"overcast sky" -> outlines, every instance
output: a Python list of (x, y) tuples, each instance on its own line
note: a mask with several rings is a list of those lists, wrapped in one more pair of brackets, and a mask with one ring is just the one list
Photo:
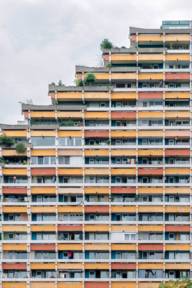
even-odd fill
[(31, 99), (34, 104), (48, 104), (50, 101), (47, 95), (49, 82), (57, 82), (61, 79), (65, 84), (69, 85), (74, 83), (74, 69), (75, 65), (84, 65), (97, 66), (101, 65), (100, 51), (99, 46), (103, 38), (109, 38), (115, 46), (128, 46), (128, 36), (129, 26), (146, 27), (158, 28), (161, 24), (161, 20), (172, 20), (192, 19), (192, 0), (157, 0), (0, 0), (0, 123), (14, 123), (22, 118), (20, 114), (20, 106), (19, 102), (25, 102)]

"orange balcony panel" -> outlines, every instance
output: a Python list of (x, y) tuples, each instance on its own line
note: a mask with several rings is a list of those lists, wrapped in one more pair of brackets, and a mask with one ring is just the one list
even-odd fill
[(107, 112), (86, 112), (84, 113), (85, 119), (109, 119), (109, 113)]
[(17, 195), (26, 195), (27, 193), (27, 188), (25, 187), (3, 187), (2, 189), (2, 193), (6, 195), (12, 194)]
[(4, 130), (3, 132), (6, 136), (11, 137), (27, 137), (27, 130)]
[(163, 194), (163, 188), (161, 187), (138, 187), (138, 193), (141, 194)]
[(163, 206), (139, 206), (138, 209), (139, 212), (143, 212), (147, 213), (151, 212), (155, 213), (156, 212), (163, 212), (164, 210)]
[(82, 213), (83, 211), (83, 206), (77, 205), (79, 206), (71, 206), (66, 205), (62, 206), (58, 206), (58, 213), (73, 213), (71, 212), (76, 213)]
[(31, 136), (40, 137), (45, 137), (43, 136), (47, 137), (45, 136), (51, 137), (55, 137), (56, 135), (56, 131), (54, 130), (32, 130), (31, 132)]
[(27, 232), (27, 225), (3, 225), (2, 230), (4, 232)]
[(135, 194), (136, 192), (136, 188), (134, 187), (111, 187), (111, 193), (114, 194)]
[(138, 169), (138, 173), (140, 176), (147, 175), (157, 175), (159, 176), (163, 175), (163, 169), (161, 168), (140, 168)]
[(136, 244), (111, 244), (111, 250), (114, 251), (128, 251), (126, 250), (131, 251), (135, 251), (137, 248)]
[(109, 138), (109, 130), (87, 130), (89, 131), (85, 131), (84, 137), (87, 138)]
[(111, 57), (111, 61), (114, 62), (135, 62), (136, 60), (136, 54), (122, 54), (118, 53), (120, 54), (112, 54)]
[[(94, 74), (96, 78), (96, 80), (109, 80), (109, 78), (110, 74), (108, 73), (95, 72)], [(85, 76), (84, 78), (82, 74), (82, 77), (84, 80)]]
[(102, 288), (109, 288), (110, 287), (109, 282), (104, 282), (98, 281), (100, 282), (85, 282), (85, 288), (99, 288), (97, 287)]
[(119, 281), (115, 282), (117, 281), (112, 281), (111, 284), (111, 288), (135, 288), (137, 287), (137, 283), (135, 282), (121, 281), (117, 282)]
[(44, 263), (30, 263), (30, 268), (36, 270), (55, 270), (56, 266), (56, 264), (54, 263), (48, 263), (42, 262)]
[(66, 149), (68, 150), (64, 149), (59, 149), (58, 152), (58, 156), (81, 156), (83, 155), (83, 151), (82, 150), (74, 149), (76, 150), (72, 150)]
[(34, 213), (56, 213), (56, 206), (32, 206), (31, 208), (31, 212)]
[(110, 192), (109, 188), (107, 187), (85, 187), (84, 189), (84, 193), (87, 194), (109, 194)]
[(83, 112), (79, 111), (69, 111), (71, 112), (65, 111), (58, 111), (57, 114), (58, 118), (67, 119), (82, 119), (83, 115)]
[(109, 226), (107, 225), (101, 224), (97, 224), (93, 225), (85, 224), (84, 229), (86, 232), (108, 232), (109, 230)]
[(135, 270), (136, 268), (136, 263), (112, 263), (111, 265), (111, 269), (114, 270)]
[(165, 74), (165, 80), (189, 80), (190, 78), (190, 73), (178, 73), (168, 72), (166, 73)]
[(114, 138), (135, 138), (136, 136), (136, 131), (124, 130), (115, 130), (117, 131), (112, 130), (111, 133), (111, 137)]
[(100, 269), (103, 270), (108, 270), (110, 266), (110, 264), (108, 263), (100, 263), (94, 262), (96, 263), (85, 263), (84, 265), (85, 269), (96, 270)]
[(138, 98), (139, 100), (152, 99), (163, 99), (163, 93), (161, 92), (139, 92), (138, 94)]
[(166, 130), (165, 133), (165, 137), (190, 137), (190, 131), (188, 130)]
[(55, 232), (56, 228), (56, 226), (54, 225), (31, 225), (31, 231), (34, 232)]
[(30, 114), (31, 118), (55, 118), (55, 111), (31, 111)]
[(83, 263), (71, 263), (73, 262), (69, 263), (61, 263), (59, 262), (57, 263), (58, 269), (69, 270), (73, 270), (71, 269), (76, 270), (82, 270), (83, 268)]
[(163, 269), (163, 263), (138, 263), (138, 269)]
[(135, 119), (136, 119), (136, 112), (132, 112), (120, 111), (116, 112), (118, 111), (113, 111), (112, 110), (111, 115), (112, 120), (120, 120), (118, 119), (122, 120)]
[(57, 92), (55, 99), (56, 98), (60, 100), (63, 99), (63, 100), (67, 99), (65, 100), (81, 100), (82, 98), (82, 92), (76, 92), (72, 91), (74, 92)]
[(166, 168), (165, 170), (165, 174), (168, 175), (189, 175), (190, 173), (190, 169), (188, 168)]
[(161, 283), (159, 282), (153, 282), (149, 281), (151, 282), (138, 282), (138, 288), (159, 288), (159, 287)]
[(183, 112), (175, 111), (177, 112), (165, 112), (165, 118), (169, 119), (170, 118), (190, 118), (190, 112), (187, 111)]
[(174, 250), (183, 251), (190, 251), (190, 244), (180, 244), (176, 243), (178, 244), (166, 244), (165, 247), (165, 251), (176, 251)]
[(139, 149), (138, 152), (138, 156), (163, 156), (163, 150), (161, 149), (152, 149), (154, 150), (150, 149)]
[(138, 114), (138, 118), (143, 119), (159, 118), (159, 119), (163, 118), (163, 112), (156, 112), (148, 111), (150, 112), (139, 111)]
[(137, 231), (137, 227), (134, 225), (111, 225), (111, 231), (114, 232), (135, 232)]
[(27, 244), (21, 243), (16, 243), (18, 244), (12, 243), (10, 244), (2, 244), (2, 250), (5, 251), (27, 251)]
[(165, 231), (168, 232), (190, 232), (190, 225), (165, 225)]
[[(14, 281), (14, 288), (27, 288), (27, 283), (25, 282), (18, 282)], [(2, 288), (13, 288), (13, 282), (2, 282)]]
[(141, 231), (144, 232), (162, 232), (164, 229), (163, 225), (139, 225), (138, 227), (138, 231), (141, 232)]
[(111, 79), (113, 80), (117, 80), (121, 79), (119, 80), (125, 80), (123, 79), (128, 80), (136, 80), (137, 76), (137, 74), (135, 73), (112, 73), (111, 75)]
[(189, 263), (166, 263), (165, 265), (165, 269), (170, 270), (189, 270), (191, 268)]
[(124, 206), (120, 205), (122, 206), (111, 206), (111, 212), (114, 213), (136, 213), (136, 206)]
[(139, 54), (138, 57), (138, 61), (163, 61), (164, 55), (162, 54)]
[(2, 263), (2, 269), (7, 270), (26, 270), (27, 268), (27, 267), (26, 263)]
[(95, 244), (95, 243), (93, 244), (85, 244), (85, 250), (94, 251), (106, 251), (110, 249), (110, 244), (102, 244), (104, 243), (100, 244)]
[(78, 130), (71, 131), (73, 130), (63, 131), (64, 130), (58, 132), (58, 137), (82, 137), (83, 134), (82, 131), (76, 131)]
[(168, 213), (190, 213), (190, 207), (188, 206), (166, 206), (165, 208), (165, 212)]
[(18, 152), (14, 149), (4, 149), (3, 147), (2, 152), (2, 156), (13, 156), (17, 157), (23, 155), (21, 156), (27, 155), (27, 152), (21, 153), (16, 153)]
[(79, 176), (83, 174), (83, 170), (80, 168), (81, 169), (75, 168), (77, 169), (73, 168), (75, 169), (71, 168), (72, 169), (65, 168), (67, 169), (63, 168), (59, 168), (58, 170), (58, 174), (61, 175), (79, 175)]
[(25, 206), (4, 206), (3, 208), (3, 212), (6, 213), (27, 213), (27, 207)]
[(45, 187), (47, 186), (43, 187), (43, 190), (42, 187), (31, 187), (31, 194), (50, 194), (48, 195), (52, 194), (56, 194), (56, 187)]
[(165, 152), (165, 156), (179, 156), (177, 155), (182, 156), (190, 156), (190, 149), (166, 149)]
[(31, 282), (30, 284), (30, 288), (55, 288), (55, 282)]
[(140, 251), (163, 251), (163, 244), (139, 244), (138, 249)]
[(84, 99), (87, 100), (94, 100), (92, 99), (97, 100), (107, 100), (111, 97), (108, 96), (110, 96), (109, 92), (84, 92)]
[(138, 75), (138, 79), (141, 80), (163, 80), (163, 73), (139, 73)]
[(32, 149), (31, 151), (31, 155), (34, 156), (56, 156), (56, 150), (54, 149)]
[(123, 149), (119, 150), (120, 149), (115, 149), (111, 150), (111, 155), (114, 156), (136, 156), (137, 152), (136, 150), (126, 149), (127, 150)]
[(83, 227), (82, 229), (82, 225), (70, 225), (60, 224), (62, 225), (58, 225), (58, 231), (65, 231), (63, 232), (67, 231), (69, 232), (72, 231), (82, 231)]
[(189, 99), (190, 97), (190, 93), (188, 92), (165, 92), (165, 99)]
[(54, 168), (32, 168), (31, 171), (31, 175), (34, 176), (52, 176), (56, 174), (56, 169)]
[(178, 42), (176, 41), (185, 42), (189, 42), (190, 40), (190, 35), (188, 34), (168, 34), (166, 35), (165, 36), (165, 41), (168, 42)]
[(74, 244), (68, 243), (64, 244), (62, 243), (58, 243), (57, 248), (58, 250), (63, 251), (67, 250), (80, 251), (83, 249), (83, 244)]
[(17, 175), (26, 176), (27, 174), (27, 169), (25, 168), (17, 168), (13, 169), (9, 168), (3, 168), (2, 170), (2, 174), (5, 175), (15, 175), (13, 176)]
[(31, 244), (31, 251), (55, 251), (56, 247), (55, 244)]
[(97, 205), (99, 206), (94, 206), (90, 205), (92, 206), (85, 206), (84, 211), (85, 209), (85, 213), (109, 213), (109, 206), (103, 206), (103, 205), (101, 206)]
[(164, 135), (163, 130), (140, 130), (138, 133), (138, 137), (163, 137)]
[(141, 34), (139, 35), (138, 36), (138, 42), (162, 42), (163, 40), (163, 35), (161, 34)]
[(166, 187), (165, 189), (165, 193), (168, 194), (189, 194), (191, 193), (190, 188), (186, 187)]
[(165, 60), (168, 61), (190, 61), (190, 55), (188, 54), (168, 54), (166, 55), (165, 56)]
[(112, 168), (111, 170), (111, 174), (114, 175), (136, 175), (136, 169), (134, 168)]
[[(75, 281), (71, 282), (66, 282), (66, 281), (64, 282), (58, 282), (57, 287), (58, 288), (82, 288), (84, 287), (82, 282), (75, 282), (77, 281), (73, 282)], [(39, 288), (39, 287), (40, 286), (36, 287)], [(47, 288), (46, 286), (45, 288)]]
[(85, 153), (85, 156), (109, 156), (109, 150), (103, 149), (93, 149), (95, 150), (89, 149), (91, 150), (87, 149), (86, 149), (84, 153)]
[(110, 168), (86, 168), (85, 171), (85, 175), (109, 175), (110, 170), (108, 169)]
[(136, 92), (115, 92), (113, 91), (111, 95), (111, 99), (114, 100), (135, 100), (137, 99), (137, 95)]

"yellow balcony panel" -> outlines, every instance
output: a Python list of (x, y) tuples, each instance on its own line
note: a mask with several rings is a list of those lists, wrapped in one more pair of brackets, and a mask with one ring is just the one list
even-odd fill
[(14, 149), (2, 149), (2, 156), (15, 156), (26, 155), (27, 153), (26, 152), (21, 154), (22, 153), (16, 153), (18, 152)]
[(31, 187), (31, 194), (56, 194), (56, 187)]
[(137, 99), (137, 93), (135, 92), (130, 92), (124, 91), (126, 92), (115, 92), (113, 91), (111, 95), (111, 99), (114, 100), (133, 100)]
[(168, 34), (166, 35), (165, 36), (165, 41), (170, 42), (174, 42), (178, 41), (182, 42), (186, 42), (190, 41), (190, 35), (188, 34)]
[(109, 119), (109, 113), (107, 112), (86, 112), (84, 113), (85, 119)]
[(159, 34), (141, 34), (139, 35), (138, 36), (138, 42), (162, 42), (163, 40), (163, 35)]
[(96, 232), (96, 231), (99, 232), (104, 232), (102, 231), (107, 232), (109, 231), (109, 227), (108, 225), (100, 224), (93, 225), (85, 224), (84, 229), (86, 232), (93, 232), (91, 231)]
[(3, 282), (2, 284), (2, 288), (27, 288), (27, 283), (25, 282), (19, 282), (13, 281), (15, 282)]
[(6, 213), (27, 213), (27, 207), (25, 206), (4, 206), (3, 208), (3, 212)]
[(31, 150), (31, 156), (56, 156), (56, 150), (54, 149), (35, 149)]
[(141, 194), (163, 194), (163, 187), (138, 187), (138, 193)]
[(135, 138), (136, 136), (136, 131), (132, 131), (126, 130), (128, 131), (124, 130), (112, 130), (111, 133), (111, 137), (114, 138)]
[(83, 211), (83, 207), (81, 206), (58, 206), (58, 213), (71, 213), (69, 212), (74, 213), (82, 213)]
[(190, 213), (190, 208), (189, 206), (185, 207), (187, 206), (166, 206), (165, 208), (165, 212), (168, 213)]
[(141, 232), (163, 232), (163, 225), (139, 225), (138, 227), (138, 231)]
[(46, 282), (48, 281), (44, 282), (38, 282), (34, 281), (36, 282), (31, 282), (30, 284), (30, 288), (57, 288), (55, 286), (55, 282)]
[(162, 55), (164, 54), (139, 54), (138, 57), (138, 61), (163, 61), (164, 56)]
[(83, 155), (83, 151), (79, 149), (79, 150), (77, 149), (73, 149), (75, 150), (71, 149), (72, 150), (68, 149), (67, 150), (65, 149), (59, 149), (58, 152), (58, 156), (81, 156)]
[(21, 243), (16, 243), (18, 244), (13, 243), (11, 244), (2, 244), (2, 250), (5, 251), (27, 251), (27, 244)]
[(15, 169), (7, 168), (3, 168), (2, 170), (2, 174), (5, 175), (15, 175), (13, 176), (17, 175), (26, 176), (27, 174), (27, 169), (25, 168), (13, 168)]
[(160, 284), (159, 282), (138, 282), (138, 288), (159, 288)]
[(75, 282), (77, 281), (73, 282), (75, 281), (71, 282), (66, 282), (67, 281), (63, 282), (58, 282), (57, 287), (58, 288), (81, 288), (85, 287), (83, 286), (83, 282)]
[(138, 75), (138, 79), (141, 80), (163, 80), (163, 73), (139, 73)]
[(40, 130), (42, 131), (38, 130), (35, 130), (31, 131), (31, 136), (37, 137), (41, 137), (45, 136), (50, 137), (55, 137), (56, 135), (56, 131), (54, 130)]
[(62, 243), (58, 243), (58, 250), (66, 250), (79, 251), (83, 249), (83, 244), (79, 244), (75, 243), (74, 244), (72, 243), (68, 243), (64, 244)]
[(95, 243), (93, 244), (85, 244), (85, 250), (96, 251), (106, 251), (110, 249), (110, 245), (108, 244), (102, 244), (104, 243), (100, 244)]
[(83, 112), (79, 111), (69, 111), (71, 112), (67, 111), (58, 111), (57, 114), (58, 118), (62, 118), (73, 119), (73, 118), (76, 119), (81, 119), (83, 116)]
[(114, 156), (136, 156), (137, 152), (136, 150), (126, 149), (127, 150), (123, 149), (113, 149), (115, 150), (111, 150), (111, 155)]
[(94, 74), (96, 78), (96, 80), (109, 80), (109, 75), (111, 74), (107, 73), (102, 73), (96, 72), (98, 73), (94, 73)]
[(109, 194), (110, 190), (108, 187), (85, 187), (84, 189), (84, 193), (87, 194)]
[(138, 263), (138, 269), (163, 269), (163, 263)]
[(165, 190), (165, 194), (190, 194), (190, 188), (188, 187), (166, 187)]
[(170, 111), (172, 112), (165, 112), (165, 118), (190, 118), (190, 112), (186, 111), (184, 112), (174, 111), (176, 112)]
[(58, 189), (58, 193), (61, 194), (82, 194), (83, 192), (83, 188), (81, 187), (72, 187), (74, 188), (68, 187), (59, 187)]
[(152, 149), (154, 150), (150, 149), (139, 149), (138, 152), (138, 156), (163, 156), (163, 150), (161, 149)]
[(166, 263), (165, 265), (165, 269), (174, 270), (176, 269), (181, 270), (186, 270), (190, 269), (190, 263)]
[(112, 73), (111, 75), (111, 79), (114, 80), (124, 80), (122, 79), (131, 80), (135, 80), (137, 78), (137, 74), (135, 73)]
[(109, 92), (84, 92), (84, 99), (87, 100), (107, 100), (111, 97), (110, 96)]
[(131, 62), (135, 62), (136, 60), (136, 54), (112, 54), (111, 57), (111, 61), (114, 62), (128, 62), (126, 61)]
[(31, 111), (30, 115), (32, 119), (33, 118), (55, 118), (55, 111)]
[(54, 206), (32, 206), (31, 208), (31, 212), (34, 213), (56, 213), (56, 207)]
[(58, 174), (61, 175), (79, 175), (79, 176), (83, 174), (83, 170), (80, 168), (70, 168), (72, 169), (68, 168), (59, 168), (58, 170)]
[(81, 100), (82, 98), (82, 92), (57, 92), (55, 96), (56, 99), (61, 100)]
[(66, 131), (59, 131), (58, 133), (58, 137), (82, 137), (83, 135), (82, 131), (78, 131), (74, 130), (73, 131), (68, 130)]
[(4, 130), (3, 133), (4, 134), (9, 137), (26, 137), (27, 135), (27, 131), (25, 130)]
[(111, 227), (111, 231), (114, 232), (135, 232), (137, 231), (137, 227), (134, 225), (112, 225)]
[(111, 174), (114, 175), (136, 175), (136, 169), (134, 168), (112, 168), (111, 170)]
[(56, 266), (56, 264), (54, 263), (30, 263), (30, 267), (31, 269), (40, 270), (53, 270), (51, 269), (55, 270)]
[(54, 225), (31, 225), (31, 231), (34, 232), (55, 232), (56, 228), (56, 226)]
[(165, 99), (189, 99), (190, 97), (190, 93), (188, 92), (165, 92)]
[(164, 211), (164, 207), (162, 206), (151, 206), (147, 205), (149, 206), (145, 205), (147, 206), (139, 206), (138, 209), (139, 212), (147, 213), (151, 212), (149, 213), (155, 212), (153, 213), (158, 212), (162, 212)]
[(190, 169), (188, 168), (166, 168), (165, 170), (165, 174), (168, 175), (189, 175), (190, 173)]
[(87, 149), (87, 151), (86, 149), (84, 153), (86, 157), (87, 156), (109, 156), (109, 150), (105, 149), (97, 149), (91, 150), (93, 149)]
[(111, 212), (116, 213), (114, 212), (121, 213), (135, 213), (136, 211), (136, 206), (111, 206)]
[(110, 264), (108, 263), (85, 263), (84, 266), (85, 269), (96, 270), (96, 269), (103, 270), (108, 270), (110, 266)]
[(178, 244), (166, 244), (165, 247), (165, 251), (177, 251), (175, 250), (182, 251), (190, 251), (190, 244), (180, 244), (176, 243)]
[(142, 130), (144, 131), (139, 131), (138, 133), (138, 137), (163, 137), (164, 133), (163, 130)]
[(68, 270), (82, 270), (83, 268), (83, 263), (61, 263), (57, 262), (59, 263), (57, 265), (58, 269), (62, 270), (60, 269), (65, 270), (65, 269)]
[(165, 56), (165, 60), (168, 61), (190, 61), (190, 55), (188, 54), (168, 54), (166, 55)]
[(111, 288), (136, 288), (137, 286), (136, 282), (122, 281), (117, 282), (115, 281), (113, 282), (112, 280), (111, 284)]
[(2, 227), (2, 231), (5, 232), (27, 232), (27, 226), (25, 225), (3, 225)]
[(135, 251), (137, 248), (136, 244), (111, 244), (111, 250), (113, 251), (117, 250), (118, 251), (128, 251), (126, 250), (131, 251)]
[(156, 118), (160, 119), (163, 118), (163, 112), (156, 112), (146, 111), (148, 112), (139, 111), (138, 114), (138, 118), (143, 119), (147, 119)]

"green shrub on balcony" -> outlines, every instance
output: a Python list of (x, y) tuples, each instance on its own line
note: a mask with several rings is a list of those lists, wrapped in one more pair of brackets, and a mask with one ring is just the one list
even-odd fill
[(23, 143), (20, 143), (16, 144), (16, 145), (15, 149), (16, 147), (16, 152), (20, 154), (22, 154), (26, 152), (26, 145)]
[(84, 84), (82, 80), (78, 79), (74, 82), (76, 82), (76, 86), (80, 87), (84, 86)]
[(159, 288), (192, 288), (192, 281), (187, 279), (183, 279), (185, 280), (175, 280), (169, 281), (165, 283), (161, 283), (159, 286)]
[(85, 75), (84, 84), (87, 85), (92, 85), (96, 82), (96, 78), (94, 74), (92, 73), (88, 73)]
[(0, 136), (0, 146), (3, 147), (10, 147), (14, 144), (14, 140), (10, 137), (7, 136), (3, 134), (3, 135)]
[(105, 40), (104, 38), (100, 45), (101, 50), (107, 49), (111, 50), (113, 47), (112, 41), (111, 43), (108, 39), (105, 38)]

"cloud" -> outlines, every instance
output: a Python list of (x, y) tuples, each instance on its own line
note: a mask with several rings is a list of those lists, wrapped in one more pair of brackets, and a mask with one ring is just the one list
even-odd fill
[(192, 6), (191, 1), (165, 0), (158, 1), (148, 0), (96, 0), (94, 1), (86, 0), (1, 0), (0, 2), (0, 85), (1, 89), (0, 100), (0, 122), (15, 123), (17, 119), (21, 119), (19, 101), (26, 101), (28, 99), (32, 99), (34, 103), (48, 104), (50, 100), (47, 95), (48, 83), (60, 80), (67, 84), (73, 84), (74, 78), (74, 68), (76, 64), (87, 65), (101, 65), (99, 46), (102, 39), (108, 37), (115, 45), (128, 46), (128, 34), (129, 26), (152, 27), (159, 27), (163, 19), (190, 19), (190, 13)]

